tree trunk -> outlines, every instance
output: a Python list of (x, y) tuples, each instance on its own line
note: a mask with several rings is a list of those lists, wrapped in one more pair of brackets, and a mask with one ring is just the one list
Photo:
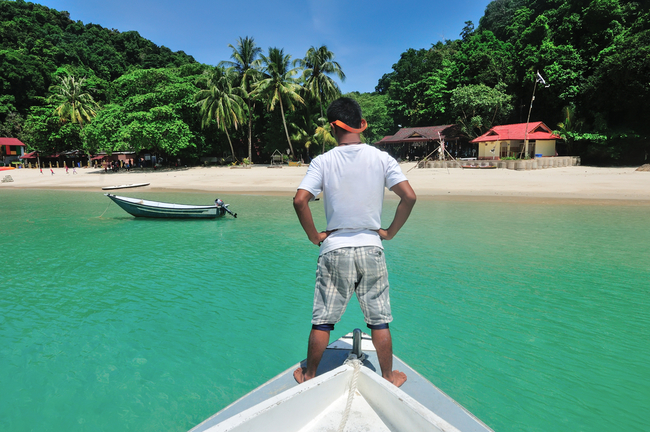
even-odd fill
[(224, 128), (225, 133), (226, 133), (229, 144), (230, 145), (233, 158), (233, 162), (236, 162), (237, 160), (235, 155), (233, 146), (231, 142), (231, 140), (227, 131), (227, 128)]
[[(322, 95), (319, 89), (318, 98), (319, 96), (319, 101), (321, 117), (322, 118), (324, 117), (323, 110)], [(323, 140), (322, 150), (322, 154), (326, 153), (325, 152), (325, 141)]]
[[(88, 153), (88, 167), (90, 170), (91, 166), (91, 155), (89, 151)], [(80, 127), (82, 130), (83, 132), (83, 122), (80, 122)]]
[(252, 114), (251, 103), (250, 98), (247, 99), (248, 105), (248, 138), (248, 155), (249, 161), (252, 165)]
[(284, 114), (283, 106), (281, 98), (279, 99), (281, 111), (283, 123), (287, 140), (289, 144), (291, 153), (292, 159), (295, 159), (294, 154), (293, 148), (289, 137), (288, 131)]

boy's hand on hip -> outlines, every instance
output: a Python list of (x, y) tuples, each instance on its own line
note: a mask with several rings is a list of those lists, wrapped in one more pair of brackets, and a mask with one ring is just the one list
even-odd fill
[(384, 229), (379, 229), (375, 231), (379, 234), (379, 235), (382, 240), (390, 240), (394, 237), (390, 235), (389, 235), (388, 231)]
[(332, 231), (322, 231), (324, 232), (319, 232), (315, 238), (311, 239), (312, 243), (318, 246), (320, 246), (323, 241), (327, 238)]

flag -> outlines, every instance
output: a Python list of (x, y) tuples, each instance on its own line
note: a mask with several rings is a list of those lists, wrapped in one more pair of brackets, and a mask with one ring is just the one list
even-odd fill
[(549, 86), (539, 72), (538, 70), (536, 73), (537, 79), (536, 77), (537, 82), (542, 84), (546, 87), (550, 87)]

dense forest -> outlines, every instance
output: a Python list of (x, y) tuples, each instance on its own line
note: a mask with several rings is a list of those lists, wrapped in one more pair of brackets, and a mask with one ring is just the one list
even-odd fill
[[(29, 2), (0, 0), (0, 136), (16, 137), (28, 145), (28, 149), (48, 153), (77, 149), (90, 153), (125, 151), (147, 151), (193, 163), (205, 156), (215, 156), (236, 162), (267, 162), (272, 151), (290, 152), (295, 159), (312, 157), (334, 145), (322, 115), (328, 103), (341, 94), (336, 81), (346, 77), (328, 47), (311, 47), (304, 56), (294, 58), (280, 47), (262, 51), (251, 37), (233, 37), (232, 56), (216, 66), (199, 64), (189, 55), (158, 46), (133, 31), (125, 32), (70, 20), (69, 14)], [(536, 93), (530, 121), (543, 121), (564, 138), (567, 152), (582, 156), (584, 163), (615, 164), (643, 163), (649, 156), (650, 121), (645, 103), (650, 93), (650, 15), (648, 3), (623, 0), (496, 0), (490, 3), (476, 28), (469, 20), (458, 39), (433, 42), (428, 49), (407, 49), (378, 83), (374, 93), (350, 93), (361, 105), (370, 126), (363, 137), (372, 143), (402, 127), (457, 123), (470, 139), (488, 130), (492, 125), (526, 121), (534, 88)]]
[(650, 111), (646, 105), (650, 94), (650, 3), (624, 0), (495, 0), (489, 4), (477, 28), (469, 21), (457, 40), (437, 42), (428, 49), (410, 49), (403, 53), (391, 72), (383, 76), (376, 89), (379, 94), (386, 95), (389, 115), (397, 124), (414, 125), (458, 123), (471, 138), (483, 133), (494, 124), (526, 122), (538, 71), (545, 82), (537, 87), (530, 121), (543, 121), (563, 136), (571, 153), (581, 155), (587, 163), (639, 163), (647, 160), (650, 149)]

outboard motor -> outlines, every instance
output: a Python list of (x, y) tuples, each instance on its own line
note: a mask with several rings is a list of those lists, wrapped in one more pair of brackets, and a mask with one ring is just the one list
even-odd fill
[(217, 198), (215, 201), (215, 205), (220, 209), (222, 215), (226, 212), (233, 216), (235, 218), (237, 218), (237, 214), (228, 209), (228, 204), (225, 204), (221, 199)]

